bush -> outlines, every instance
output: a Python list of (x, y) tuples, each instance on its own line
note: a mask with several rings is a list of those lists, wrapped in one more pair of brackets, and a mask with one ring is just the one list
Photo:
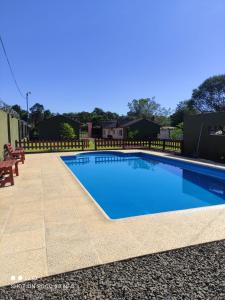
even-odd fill
[(183, 137), (183, 123), (179, 123), (181, 124), (178, 124), (174, 130), (172, 131), (170, 135), (171, 139), (175, 140), (182, 139)]
[(134, 130), (132, 131), (128, 131), (128, 139), (134, 139), (138, 137), (139, 133), (139, 131), (138, 130)]
[(63, 123), (61, 124), (60, 125), (59, 134), (61, 139), (72, 139), (76, 138), (76, 135), (73, 127), (67, 123)]

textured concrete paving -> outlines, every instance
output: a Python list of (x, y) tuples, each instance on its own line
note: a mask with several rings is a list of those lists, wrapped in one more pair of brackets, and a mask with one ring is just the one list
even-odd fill
[(20, 176), (15, 179), (15, 186), (0, 189), (0, 285), (5, 285), (17, 282), (92, 266), (147, 254), (186, 246), (225, 238), (225, 205), (204, 208), (158, 214), (113, 221), (107, 219), (77, 182), (59, 158), (60, 154), (56, 154), (39, 154), (27, 155), (25, 165), (19, 165)]

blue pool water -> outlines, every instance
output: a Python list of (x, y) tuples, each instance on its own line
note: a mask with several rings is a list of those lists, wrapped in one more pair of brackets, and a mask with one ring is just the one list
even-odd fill
[(62, 159), (92, 196), (99, 205), (111, 219), (115, 219), (148, 214), (186, 209), (221, 204), (225, 204), (225, 172), (220, 170), (199, 165), (156, 156), (142, 153), (129, 154), (125, 154), (117, 152), (92, 152), (71, 156), (61, 156)]

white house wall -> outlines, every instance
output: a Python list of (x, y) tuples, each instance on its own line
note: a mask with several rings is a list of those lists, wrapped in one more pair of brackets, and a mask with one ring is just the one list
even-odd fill
[(123, 132), (124, 134), (123, 128), (103, 128), (103, 130), (102, 137), (105, 138), (109, 138), (107, 137), (112, 136), (113, 139), (123, 139)]

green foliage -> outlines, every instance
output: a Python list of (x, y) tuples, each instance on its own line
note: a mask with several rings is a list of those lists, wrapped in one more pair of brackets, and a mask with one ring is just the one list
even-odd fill
[(191, 104), (193, 108), (200, 112), (212, 112), (225, 111), (225, 75), (217, 75), (219, 76), (214, 76), (207, 79), (196, 89), (193, 90), (191, 101)]
[(160, 108), (160, 104), (157, 103), (154, 99), (154, 97), (150, 98), (144, 98), (138, 99), (140, 100), (135, 99), (128, 103), (129, 113), (128, 111), (128, 116), (130, 117), (137, 118), (141, 118), (152, 119), (154, 115), (158, 112)]
[(65, 139), (72, 139), (76, 138), (75, 132), (72, 126), (67, 123), (61, 123), (60, 125), (60, 129), (59, 131), (60, 137), (62, 140)]
[(171, 126), (176, 126), (184, 121), (184, 116), (188, 114), (195, 114), (197, 113), (195, 109), (192, 106), (192, 101), (190, 100), (186, 100), (184, 101), (180, 101), (177, 106), (175, 111), (170, 117), (171, 122)]
[(17, 105), (13, 105), (12, 108), (14, 110), (19, 114), (20, 118), (21, 119), (25, 121), (27, 121), (27, 111), (23, 110), (20, 106), (16, 104)]
[(133, 131), (129, 130), (128, 133), (128, 139), (134, 139), (138, 136), (139, 132), (138, 130), (131, 130)]
[[(45, 110), (43, 105), (37, 103), (31, 107), (30, 110), (29, 121), (32, 125), (36, 126), (40, 121), (47, 119), (55, 115), (56, 114), (51, 113), (51, 111), (49, 110)], [(28, 121), (28, 118), (27, 111), (22, 109), (19, 105), (15, 104), (17, 105), (13, 105), (12, 108), (14, 110), (19, 114), (21, 120)]]
[(52, 111), (48, 110), (45, 110), (44, 113), (44, 120), (47, 119), (51, 118), (52, 117), (56, 115), (50, 112)]
[(129, 111), (127, 115), (132, 118), (141, 118), (148, 119), (154, 121), (160, 125), (165, 126), (171, 125), (170, 124), (170, 120), (169, 115), (171, 114), (171, 110), (163, 107), (153, 99), (156, 99), (153, 97), (151, 98), (142, 98), (138, 100), (134, 99), (133, 101), (128, 103)]
[(181, 139), (183, 135), (183, 123), (179, 123), (181, 124), (178, 124), (174, 130), (170, 133), (170, 137), (174, 140)]
[(31, 140), (37, 140), (39, 137), (39, 132), (35, 129), (37, 128), (32, 128), (30, 131), (29, 136)]
[(170, 108), (168, 109), (161, 107), (158, 113), (154, 117), (154, 121), (161, 126), (170, 126), (171, 122), (170, 117), (171, 113), (171, 109)]
[(30, 122), (35, 126), (40, 122), (43, 120), (44, 120), (44, 106), (38, 103), (34, 104), (30, 109)]
[(109, 111), (105, 111), (99, 108), (95, 108), (92, 112), (85, 112), (85, 111), (77, 113), (69, 112), (71, 113), (64, 113), (63, 115), (71, 118), (79, 120), (82, 123), (92, 122), (94, 126), (96, 126), (100, 125), (100, 122), (104, 120), (108, 120), (117, 119), (121, 117), (116, 113), (111, 112)]

